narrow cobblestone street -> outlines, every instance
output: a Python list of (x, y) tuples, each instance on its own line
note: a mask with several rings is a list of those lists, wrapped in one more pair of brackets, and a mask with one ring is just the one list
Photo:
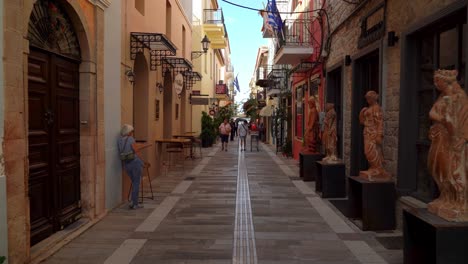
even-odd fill
[(107, 263), (111, 264), (130, 263), (322, 263), (326, 264), (351, 263), (401, 263), (402, 255), (401, 250), (387, 250), (375, 240), (375, 233), (361, 231), (342, 216), (329, 202), (315, 195), (313, 183), (303, 182), (298, 176), (298, 167), (296, 161), (277, 156), (271, 146), (261, 144), (260, 151), (251, 152), (249, 143), (246, 151), (241, 151), (231, 142), (228, 152), (221, 151), (219, 144), (204, 150), (204, 158), (193, 161), (185, 160), (185, 168), (177, 167), (164, 176), (154, 180), (156, 199), (145, 200), (143, 209), (129, 210), (125, 204), (113, 210), (102, 220), (50, 257), (45, 263)]

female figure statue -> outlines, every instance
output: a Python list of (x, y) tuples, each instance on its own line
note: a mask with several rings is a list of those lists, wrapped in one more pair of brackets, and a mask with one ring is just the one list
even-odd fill
[(318, 154), (319, 152), (320, 139), (319, 135), (320, 131), (319, 118), (314, 97), (310, 97), (308, 101), (309, 110), (307, 126), (305, 134), (305, 145), (303, 153), (314, 154)]
[(359, 176), (370, 181), (384, 181), (391, 180), (391, 176), (383, 167), (384, 158), (382, 150), (383, 134), (383, 113), (380, 106), (377, 104), (378, 94), (374, 91), (370, 91), (366, 93), (365, 97), (368, 103), (369, 107), (364, 107), (361, 111), (359, 117), (360, 123), (364, 125), (364, 129), (363, 133), (364, 139), (365, 155), (370, 167), (365, 171), (361, 171)]
[(337, 131), (336, 114), (333, 103), (327, 103), (325, 107), (326, 113), (324, 121), (324, 131), (322, 137), (322, 141), (324, 145), (326, 153), (326, 157), (321, 160), (327, 162), (337, 162), (338, 160), (336, 155), (337, 151)]
[(457, 76), (458, 72), (455, 70), (437, 70), (434, 75), (434, 83), (440, 93), (429, 114), (430, 119), (434, 122), (429, 131), (429, 137), (431, 144), (428, 156), (428, 169), (438, 186), (440, 191), (440, 196), (428, 205), (428, 210), (433, 213), (449, 221), (468, 221), (467, 179), (468, 171), (468, 147), (467, 143), (468, 139), (468, 101), (466, 93), (461, 88), (457, 82)]

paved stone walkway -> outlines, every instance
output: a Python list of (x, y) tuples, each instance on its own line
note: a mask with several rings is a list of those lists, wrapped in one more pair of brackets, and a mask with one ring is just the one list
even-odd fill
[(154, 180), (156, 200), (145, 200), (143, 209), (128, 210), (126, 204), (111, 211), (105, 218), (49, 258), (45, 263), (105, 263), (112, 264), (145, 263), (282, 263), (305, 263), (344, 264), (363, 263), (367, 264), (402, 263), (402, 253), (398, 250), (387, 250), (375, 240), (375, 234), (371, 232), (362, 232), (341, 215), (329, 202), (315, 195), (313, 183), (304, 183), (298, 177), (298, 167), (296, 161), (275, 155), (273, 148), (262, 144), (259, 152), (239, 152), (238, 147), (231, 143), (228, 152), (221, 151), (219, 145), (204, 150), (204, 158), (193, 161), (187, 160), (184, 170), (180, 167), (170, 170), (168, 174)]

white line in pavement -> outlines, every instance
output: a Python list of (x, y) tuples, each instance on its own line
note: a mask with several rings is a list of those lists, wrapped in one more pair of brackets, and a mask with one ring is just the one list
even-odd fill
[(331, 228), (335, 233), (355, 233), (355, 231), (348, 226), (333, 210), (318, 197), (307, 197), (307, 198), (310, 203), (325, 221)]
[(315, 195), (316, 194), (314, 190), (313, 190), (302, 181), (292, 181), (293, 184), (299, 189), (302, 194), (307, 195), (311, 194)]
[(374, 251), (366, 242), (362, 241), (344, 241), (345, 244), (349, 249), (361, 263), (366, 264), (387, 264), (387, 262)]
[(244, 153), (239, 150), (237, 186), (236, 203), (235, 226), (234, 235), (232, 264), (255, 264), (258, 262), (256, 248), (252, 213), (248, 177), (247, 170), (244, 158)]
[(112, 255), (105, 260), (104, 264), (127, 264), (131, 262), (138, 252), (143, 246), (146, 243), (147, 239), (128, 239), (123, 242), (119, 248), (114, 251)]
[(285, 174), (290, 177), (297, 175), (292, 171), (288, 165), (280, 165), (280, 167)]
[(154, 232), (159, 225), (163, 220), (169, 213), (173, 208), (180, 198), (181, 197), (179, 197), (170, 196), (165, 198), (161, 204), (146, 218), (142, 224), (139, 225), (135, 231), (138, 232)]
[(172, 192), (172, 194), (181, 194), (185, 193), (192, 183), (194, 181), (181, 181)]

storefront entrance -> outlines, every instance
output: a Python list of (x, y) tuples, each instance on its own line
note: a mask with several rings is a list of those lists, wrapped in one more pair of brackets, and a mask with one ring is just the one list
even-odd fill
[(376, 50), (356, 60), (354, 64), (353, 71), (352, 107), (352, 111), (351, 152), (351, 161), (350, 172), (352, 176), (359, 175), (359, 171), (366, 170), (368, 166), (364, 151), (363, 127), (359, 122), (359, 114), (362, 108), (368, 106), (364, 95), (370, 90), (380, 93), (380, 65), (379, 50)]

